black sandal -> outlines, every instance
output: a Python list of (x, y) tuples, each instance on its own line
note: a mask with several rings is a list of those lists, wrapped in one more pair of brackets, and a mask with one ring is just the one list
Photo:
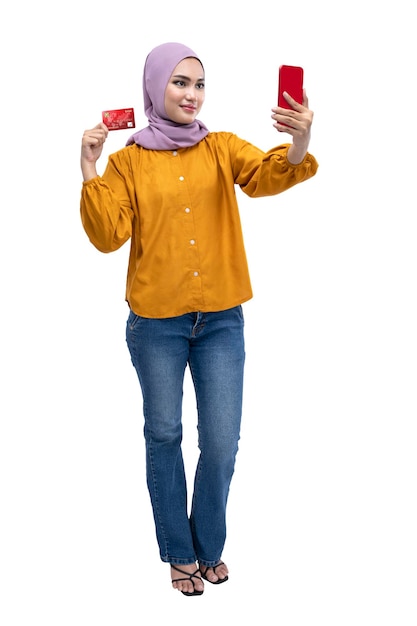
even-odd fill
[(186, 577), (174, 579), (171, 579), (171, 582), (176, 582), (180, 581), (189, 580), (192, 582), (194, 588), (194, 592), (189, 592), (181, 591), (184, 595), (189, 596), (199, 596), (203, 594), (203, 590), (201, 591), (196, 590), (194, 581), (191, 579), (196, 578), (201, 578), (195, 575), (199, 572), (201, 573), (201, 569), (197, 568), (194, 573), (190, 574), (187, 572), (179, 568), (172, 564), (170, 564), (171, 568), (181, 573), (186, 575)]
[(228, 575), (227, 575), (223, 578), (218, 578), (218, 580), (216, 581), (212, 581), (207, 578), (207, 571), (211, 568), (215, 574), (215, 569), (221, 565), (225, 564), (221, 561), (220, 561), (214, 566), (206, 566), (206, 568), (204, 572), (200, 569), (201, 575), (202, 578), (212, 584), (220, 584), (227, 581), (228, 579)]

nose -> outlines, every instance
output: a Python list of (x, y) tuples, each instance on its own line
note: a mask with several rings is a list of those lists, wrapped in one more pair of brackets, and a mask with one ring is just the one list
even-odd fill
[(187, 99), (191, 101), (196, 101), (197, 99), (197, 91), (195, 88), (191, 87), (187, 90), (186, 97)]

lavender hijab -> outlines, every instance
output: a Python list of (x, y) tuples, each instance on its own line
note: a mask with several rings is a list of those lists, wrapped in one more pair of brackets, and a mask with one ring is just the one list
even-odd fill
[(146, 59), (143, 76), (143, 89), (145, 113), (148, 119), (149, 125), (133, 134), (128, 140), (126, 145), (136, 144), (148, 149), (157, 150), (169, 150), (193, 146), (202, 140), (209, 132), (206, 126), (197, 119), (189, 124), (179, 124), (169, 119), (165, 111), (164, 103), (165, 89), (176, 65), (185, 58), (190, 57), (198, 58), (196, 54), (187, 46), (177, 43), (165, 43), (154, 48), (148, 55)]

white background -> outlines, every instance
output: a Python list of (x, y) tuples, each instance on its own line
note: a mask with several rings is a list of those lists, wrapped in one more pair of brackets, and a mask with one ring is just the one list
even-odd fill
[[(256, 623), (289, 626), (416, 626), (416, 463), (416, 224), (415, 25), (412, 2), (280, 2), (146, 3), (95, 1), (65, 4), (42, 1), (8, 4), (1, 17), (1, 113), (2, 127), (1, 244), (0, 621), (3, 626), (134, 626), (150, 618), (158, 624)], [(244, 418), (240, 449), (229, 501), (228, 540), (223, 557), (230, 567), (230, 581), (218, 588), (208, 584), (202, 598), (187, 598), (170, 588), (168, 566), (159, 560), (145, 478), (140, 391), (123, 337), (127, 312), (124, 295), (128, 245), (110, 256), (99, 253), (90, 244), (79, 222), (80, 175), (79, 156), (82, 131), (100, 122), (102, 109), (134, 106), (138, 128), (144, 127), (141, 81), (144, 58), (151, 48), (165, 41), (181, 41), (198, 52), (206, 68), (206, 103), (199, 117), (212, 130), (230, 130), (266, 150), (289, 138), (274, 131), (269, 113), (276, 100), (278, 64), (303, 64), (307, 91), (315, 116), (311, 149), (321, 165), (315, 178), (275, 198), (249, 200), (237, 189), (255, 297), (245, 305), (247, 353)], [(190, 481), (196, 456), (194, 395), (187, 376), (184, 401), (185, 451)], [(130, 132), (112, 132), (99, 167), (103, 171), (107, 155), (123, 146)]]

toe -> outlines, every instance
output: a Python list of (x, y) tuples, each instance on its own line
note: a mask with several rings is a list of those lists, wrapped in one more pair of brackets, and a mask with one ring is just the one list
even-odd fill
[(211, 568), (209, 568), (207, 574), (208, 579), (212, 582), (217, 582), (219, 577), (217, 573)]
[(217, 578), (221, 580), (227, 577), (228, 575), (228, 569), (226, 565), (225, 564), (221, 564), (220, 566), (216, 568), (216, 570)]
[(171, 566), (171, 578), (173, 588), (179, 591), (187, 594), (191, 594), (195, 591), (202, 592), (204, 589), (204, 583), (196, 571), (197, 569), (195, 565), (190, 565), (182, 566), (179, 570), (173, 566)]

